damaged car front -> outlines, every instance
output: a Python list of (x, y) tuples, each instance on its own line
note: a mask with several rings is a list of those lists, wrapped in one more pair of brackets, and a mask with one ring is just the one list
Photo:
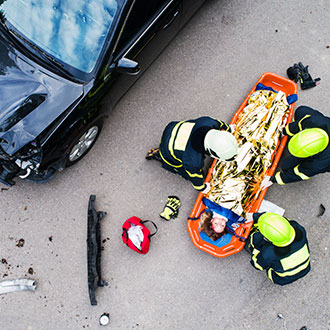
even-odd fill
[[(67, 166), (65, 157), (68, 148), (73, 147), (64, 139), (68, 137), (67, 131), (84, 118), (86, 111), (81, 103), (87, 103), (86, 96), (92, 88), (99, 65), (98, 61), (108, 37), (108, 33), (116, 15), (118, 4), (116, 0), (109, 1), (105, 4), (85, 4), (84, 12), (77, 7), (82, 1), (76, 4), (71, 4), (67, 1), (57, 5), (55, 1), (41, 2), (13, 0), (14, 1), (2, 0), (0, 4), (0, 165), (0, 182), (12, 187), (15, 177), (27, 178), (36, 181), (46, 181), (58, 170)], [(103, 19), (106, 24), (101, 24), (92, 17), (98, 9), (102, 10)], [(58, 145), (62, 146), (62, 150), (55, 150)], [(74, 139), (75, 131), (69, 137)], [(88, 151), (84, 145), (84, 154)], [(94, 134), (92, 143), (97, 138)], [(50, 140), (53, 146), (47, 145)], [(93, 116), (88, 112), (88, 118)]]

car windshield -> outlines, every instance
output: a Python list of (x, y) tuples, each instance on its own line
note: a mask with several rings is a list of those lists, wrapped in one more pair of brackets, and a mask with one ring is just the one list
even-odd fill
[(94, 68), (119, 7), (116, 0), (0, 0), (0, 10), (3, 14), (5, 18), (19, 33), (52, 56), (73, 67), (86, 73), (90, 73)]

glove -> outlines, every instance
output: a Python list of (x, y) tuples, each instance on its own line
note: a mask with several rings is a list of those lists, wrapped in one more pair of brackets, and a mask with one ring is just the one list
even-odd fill
[(253, 222), (254, 221), (253, 217), (253, 213), (246, 213), (245, 220), (246, 218), (246, 223)]
[(271, 186), (274, 183), (269, 179), (272, 177), (268, 176), (265, 176), (260, 185), (260, 187), (262, 190)]
[(288, 68), (287, 70), (287, 74), (289, 78), (290, 79), (297, 83), (300, 77), (300, 68), (296, 62), (293, 66)]
[(308, 89), (314, 87), (318, 84), (321, 79), (319, 78), (318, 78), (314, 80), (311, 76), (308, 70), (308, 66), (309, 65), (305, 66), (300, 62), (299, 61), (298, 66), (300, 70), (300, 77), (301, 87), (303, 90)]
[(159, 214), (161, 218), (168, 221), (171, 219), (176, 218), (178, 215), (179, 208), (181, 204), (180, 199), (176, 196), (168, 196), (168, 200), (162, 212)]
[(209, 182), (205, 182), (205, 187), (201, 192), (201, 193), (206, 194), (210, 191), (211, 187), (210, 183)]

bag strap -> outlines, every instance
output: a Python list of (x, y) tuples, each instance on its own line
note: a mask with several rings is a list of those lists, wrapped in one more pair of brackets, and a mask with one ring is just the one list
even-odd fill
[(199, 220), (201, 216), (206, 210), (207, 209), (203, 209), (200, 213), (198, 217), (188, 217), (187, 220), (191, 220), (194, 221)]
[(126, 228), (123, 228), (123, 234), (121, 234), (126, 236), (126, 240), (128, 241), (129, 237), (128, 239), (128, 232)]
[(156, 230), (155, 232), (149, 235), (149, 237), (151, 237), (155, 235), (157, 233), (158, 229), (157, 225), (152, 221), (150, 220), (145, 220), (140, 222), (142, 223), (140, 224), (143, 224), (147, 222), (151, 222), (154, 226)]

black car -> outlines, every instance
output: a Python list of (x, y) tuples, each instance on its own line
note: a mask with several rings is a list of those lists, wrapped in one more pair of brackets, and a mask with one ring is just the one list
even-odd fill
[(11, 0), (0, 0), (0, 182), (10, 186), (14, 184), (13, 178), (19, 177), (42, 182), (47, 181), (57, 171), (72, 165), (78, 161), (90, 150), (100, 133), (103, 121), (106, 116), (105, 107), (100, 107), (100, 101), (106, 93), (113, 106), (152, 62), (205, 0)]

